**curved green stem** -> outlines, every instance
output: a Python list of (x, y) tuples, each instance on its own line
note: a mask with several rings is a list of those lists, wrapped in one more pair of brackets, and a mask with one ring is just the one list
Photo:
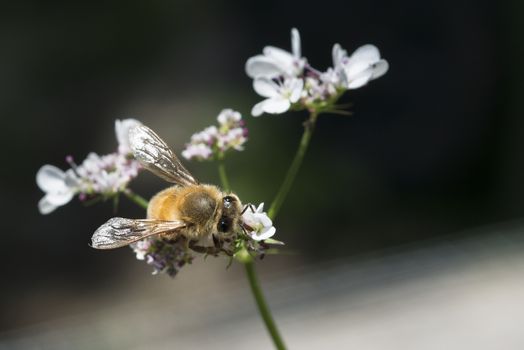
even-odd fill
[(133, 202), (144, 209), (147, 210), (148, 206), (148, 201), (144, 198), (130, 190), (131, 189), (125, 189), (127, 190), (123, 191), (124, 195)]
[(256, 270), (255, 272), (254, 262), (252, 261), (244, 262), (245, 270), (248, 278), (251, 289), (261, 316), (272, 339), (275, 346), (277, 350), (282, 350), (286, 349), (285, 345), (281, 336), (278, 330), (269, 308), (266, 302), (264, 297), (260, 286), (256, 276)]
[[(251, 290), (260, 314), (277, 350), (286, 350), (285, 346), (264, 296), (260, 285), (257, 278), (253, 258), (244, 246), (237, 254), (237, 260), (241, 262), (244, 266)], [(229, 191), (230, 189), (229, 183), (223, 160), (223, 158), (219, 158), (218, 169), (222, 186), (225, 191)]]
[(296, 154), (281, 186), (268, 211), (268, 216), (272, 219), (274, 219), (278, 213), (283, 203), (287, 196), (299, 170), (313, 133), (318, 115), (318, 112), (311, 112), (309, 119), (304, 123), (304, 131)]

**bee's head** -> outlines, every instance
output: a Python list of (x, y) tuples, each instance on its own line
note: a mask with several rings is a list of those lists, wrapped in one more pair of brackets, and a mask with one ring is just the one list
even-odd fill
[(227, 195), (223, 196), (221, 206), (221, 216), (218, 221), (217, 226), (217, 231), (220, 233), (231, 233), (236, 232), (239, 228), (239, 219), (242, 209), (240, 201), (236, 195), (232, 194)]

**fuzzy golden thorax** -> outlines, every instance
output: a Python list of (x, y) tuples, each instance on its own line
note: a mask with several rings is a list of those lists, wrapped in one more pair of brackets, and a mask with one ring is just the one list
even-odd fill
[(148, 207), (148, 219), (171, 220), (169, 221), (181, 220), (186, 223), (186, 227), (178, 232), (192, 240), (197, 240), (213, 234), (230, 234), (236, 232), (240, 229), (240, 219), (242, 208), (240, 201), (236, 195), (224, 193), (215, 186), (209, 185), (195, 185), (182, 187), (176, 186), (170, 187), (158, 193), (152, 198)]

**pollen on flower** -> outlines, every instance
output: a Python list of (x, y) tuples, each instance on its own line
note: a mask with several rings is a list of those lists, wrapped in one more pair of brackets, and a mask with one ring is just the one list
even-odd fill
[(222, 155), (230, 150), (243, 151), (243, 146), (247, 140), (248, 131), (240, 113), (231, 109), (223, 109), (217, 117), (218, 125), (208, 127), (203, 130), (192, 135), (190, 141), (182, 152), (182, 156), (187, 159), (204, 160), (210, 160)]
[(150, 237), (131, 244), (130, 246), (135, 253), (138, 260), (143, 260), (149, 265), (153, 267), (153, 274), (165, 273), (174, 278), (184, 265), (188, 263), (191, 263), (194, 257), (187, 248), (187, 243), (184, 238), (180, 237), (174, 240), (166, 240), (159, 238)]

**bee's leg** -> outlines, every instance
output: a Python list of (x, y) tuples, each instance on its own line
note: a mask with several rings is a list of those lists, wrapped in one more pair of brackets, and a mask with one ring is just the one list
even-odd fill
[(212, 234), (212, 237), (215, 248), (220, 249), (221, 247), (221, 243), (217, 236), (214, 234)]
[(185, 240), (184, 241), (182, 245), (184, 250), (184, 263), (190, 263), (191, 259), (191, 255), (189, 251), (189, 239), (185, 237), (183, 237), (181, 238)]
[(190, 241), (192, 241), (188, 238), (185, 238), (184, 247), (185, 252), (187, 253), (190, 249)]

